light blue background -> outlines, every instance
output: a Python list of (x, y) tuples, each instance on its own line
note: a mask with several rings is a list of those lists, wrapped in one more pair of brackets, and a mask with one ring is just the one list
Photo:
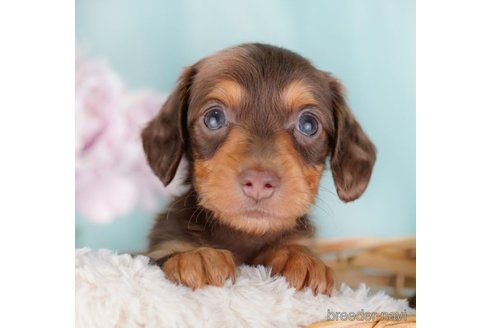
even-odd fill
[[(266, 42), (291, 49), (310, 59), (318, 68), (332, 72), (343, 81), (348, 90), (349, 103), (359, 121), (378, 149), (378, 158), (367, 192), (358, 200), (348, 205), (338, 200), (329, 171), (325, 174), (317, 203), (312, 212), (320, 237), (362, 236), (394, 236), (415, 234), (415, 2), (411, 0), (340, 0), (336, 1), (316, 0), (256, 0), (252, 1), (216, 0), (133, 1), (127, 0), (77, 0), (76, 5), (76, 38), (84, 53), (90, 57), (105, 57), (114, 70), (124, 78), (131, 88), (150, 88), (167, 92), (171, 90), (182, 68), (217, 50), (243, 42)], [(152, 217), (135, 212), (108, 225), (94, 225), (76, 214), (76, 246), (104, 247), (125, 251), (145, 248), (145, 237), (151, 225)]]

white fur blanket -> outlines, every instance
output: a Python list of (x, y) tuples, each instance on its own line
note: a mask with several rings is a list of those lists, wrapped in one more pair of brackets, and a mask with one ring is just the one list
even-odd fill
[(269, 268), (242, 266), (238, 268), (236, 283), (227, 282), (223, 288), (205, 287), (194, 292), (188, 288), (177, 285), (165, 279), (162, 272), (157, 266), (149, 265), (149, 258), (142, 256), (133, 257), (127, 254), (118, 255), (108, 250), (99, 250), (95, 251), (86, 248), (76, 250), (75, 261), (76, 307), (76, 327), (296, 327), (327, 319), (328, 311), (363, 312), (400, 312), (413, 313), (404, 300), (396, 300), (382, 293), (370, 294), (368, 289), (362, 285), (356, 290), (343, 286), (330, 297), (322, 295), (314, 296), (309, 289), (298, 292), (290, 288), (283, 277), (271, 277)]

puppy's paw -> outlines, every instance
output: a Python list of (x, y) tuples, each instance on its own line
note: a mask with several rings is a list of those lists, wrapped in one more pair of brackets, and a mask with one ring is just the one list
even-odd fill
[(196, 249), (176, 254), (170, 258), (163, 264), (162, 269), (169, 280), (188, 286), (194, 290), (208, 284), (221, 287), (228, 278), (235, 279), (235, 265), (233, 256), (231, 252), (227, 250), (217, 249), (206, 247), (201, 247)]
[(334, 286), (334, 281), (331, 269), (328, 267), (318, 258), (303, 246), (291, 245), (273, 250), (259, 257), (254, 263), (266, 265), (272, 267), (272, 274), (279, 274), (284, 276), (291, 286), (299, 290), (308, 287), (316, 294), (330, 294)]

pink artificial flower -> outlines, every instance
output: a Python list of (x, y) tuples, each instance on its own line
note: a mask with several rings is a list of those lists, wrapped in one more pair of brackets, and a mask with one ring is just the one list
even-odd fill
[[(76, 57), (75, 96), (76, 140), (75, 147), (76, 165), (75, 169), (76, 187), (76, 208), (86, 218), (97, 223), (106, 223), (128, 213), (137, 207), (147, 212), (155, 211), (160, 199), (166, 195), (178, 195), (187, 189), (179, 177), (166, 189), (148, 167), (141, 143), (140, 132), (147, 122), (156, 115), (166, 97), (151, 91), (134, 91), (126, 89), (122, 80), (102, 61), (86, 61)], [(179, 172), (182, 174), (187, 165), (182, 164)]]

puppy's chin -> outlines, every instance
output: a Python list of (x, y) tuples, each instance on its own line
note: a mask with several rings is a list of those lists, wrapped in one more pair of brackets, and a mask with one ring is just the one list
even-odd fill
[[(282, 209), (277, 202), (261, 202), (257, 204), (238, 195), (234, 195), (228, 194), (230, 202), (227, 207), (221, 202), (216, 202), (208, 198), (204, 198), (200, 199), (200, 205), (210, 210), (213, 214), (215, 220), (234, 229), (251, 234), (260, 235), (290, 230), (296, 226), (298, 218), (306, 214), (309, 208), (309, 204), (293, 206), (288, 210), (284, 205)], [(288, 202), (283, 203), (288, 205)]]
[(297, 220), (297, 216), (287, 217), (281, 217), (274, 213), (265, 212), (260, 210), (247, 210), (234, 213), (216, 213), (216, 219), (220, 222), (238, 230), (251, 234), (260, 235), (288, 230), (293, 228), (296, 224)]

